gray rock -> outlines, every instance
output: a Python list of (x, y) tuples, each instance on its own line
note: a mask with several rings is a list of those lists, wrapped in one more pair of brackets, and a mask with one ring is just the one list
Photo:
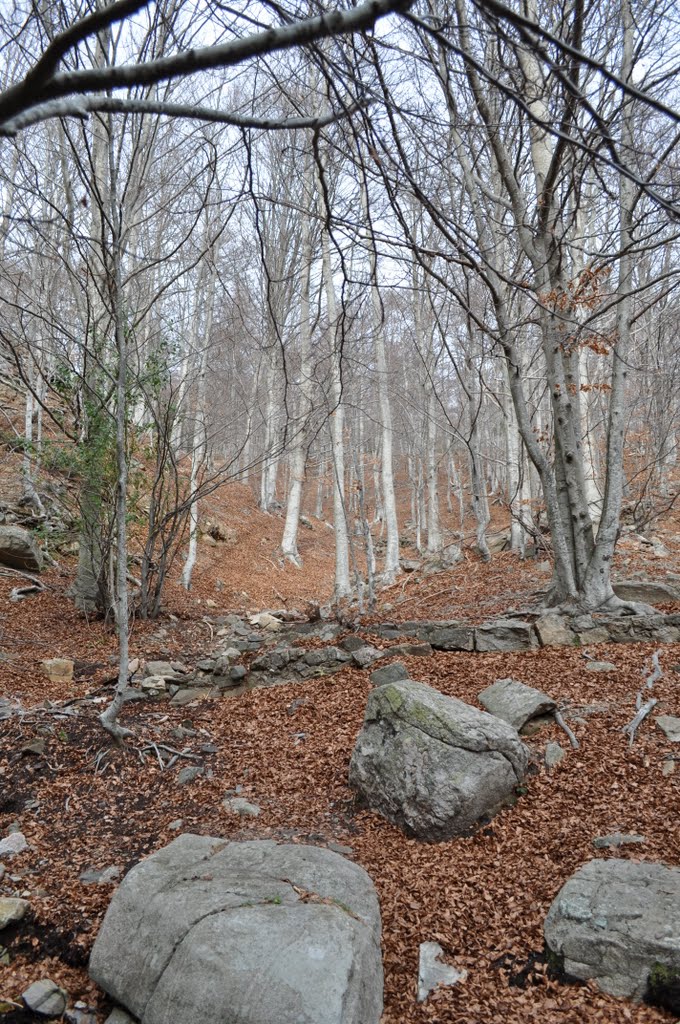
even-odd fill
[(15, 922), (22, 920), (30, 906), (27, 900), (18, 898), (8, 897), (0, 897), (0, 930)]
[(115, 1007), (106, 1019), (105, 1024), (137, 1024), (136, 1020), (125, 1011), (117, 1007)]
[(11, 857), (25, 851), (28, 847), (27, 841), (23, 833), (18, 832), (12, 832), (0, 841), (0, 857)]
[(339, 645), (342, 649), (351, 653), (359, 650), (365, 647), (366, 643), (361, 637), (354, 634), (351, 634), (344, 638)]
[(250, 802), (244, 798), (238, 797), (226, 797), (223, 802), (225, 809), (242, 817), (257, 817), (261, 814), (261, 809), (259, 805)]
[(189, 765), (181, 768), (178, 773), (176, 781), (178, 785), (187, 785), (194, 781), (203, 775), (204, 771), (203, 766), (193, 765)]
[(597, 849), (620, 848), (621, 846), (630, 845), (642, 844), (646, 842), (645, 837), (637, 834), (624, 834), (616, 832), (608, 835), (595, 838), (592, 843), (593, 847)]
[(652, 605), (673, 602), (680, 600), (680, 588), (661, 582), (638, 580), (623, 580), (612, 584), (615, 595), (623, 600), (643, 603)]
[(196, 663), (196, 669), (202, 672), (207, 673), (212, 673), (216, 666), (216, 660), (212, 658), (207, 658), (201, 660)]
[(97, 1020), (96, 1013), (90, 1011), (77, 1006), (72, 1009), (66, 1011), (64, 1015), (64, 1020), (69, 1024), (97, 1024)]
[(161, 693), (167, 690), (165, 677), (158, 675), (145, 677), (141, 683), (141, 688), (146, 694), (151, 695)]
[(661, 715), (655, 718), (655, 723), (662, 731), (670, 742), (680, 742), (680, 717), (665, 715)]
[(544, 927), (545, 940), (550, 950), (562, 959), (565, 972), (583, 980), (594, 979), (602, 990), (615, 996), (641, 999), (645, 994), (650, 970), (656, 963), (680, 972), (680, 943), (678, 939), (678, 919), (680, 908), (680, 869), (653, 863), (641, 863), (620, 859), (596, 859), (588, 862), (575, 873), (561, 889), (549, 910)]
[(506, 678), (495, 682), (479, 694), (479, 700), (487, 711), (519, 730), (531, 719), (539, 715), (545, 715), (554, 711), (557, 703), (549, 696), (516, 680)]
[(43, 567), (43, 556), (37, 542), (30, 532), (18, 526), (10, 525), (2, 525), (0, 529), (0, 563), (13, 568), (30, 572), (40, 572)]
[(509, 530), (505, 530), (494, 534), (487, 535), (486, 539), (489, 552), (491, 555), (500, 553), (510, 547), (511, 541), (511, 534)]
[(534, 625), (541, 646), (560, 646), (575, 645), (577, 638), (569, 627), (567, 618), (556, 613), (547, 613), (536, 620)]
[(349, 846), (332, 841), (327, 844), (328, 849), (338, 854), (345, 856), (353, 856), (354, 852), (353, 848)]
[(189, 688), (181, 688), (174, 694), (170, 702), (174, 706), (183, 706), (188, 704), (195, 700), (210, 696), (214, 691), (210, 688), (198, 688), (193, 687)]
[(91, 977), (144, 1024), (193, 1023), (211, 1024), (353, 1024), (378, 1024), (382, 1010), (382, 975), (379, 907), (374, 887), (364, 869), (323, 848), (264, 841), (231, 843), (203, 836), (184, 835), (133, 868), (115, 893), (94, 946), (90, 962)]
[(170, 662), (164, 661), (150, 661), (145, 664), (143, 671), (144, 678), (155, 677), (160, 677), (165, 680), (177, 678), (181, 674), (174, 670)]
[(445, 840), (468, 832), (480, 818), (495, 813), (523, 778), (528, 762), (528, 751), (514, 729), (498, 719), (419, 682), (402, 681), (377, 687), (369, 695), (364, 722), (351, 758), (349, 780), (371, 809), (418, 837), (431, 841)]
[(184, 823), (182, 818), (174, 820), (168, 824), (168, 829), (172, 831), (178, 831), (182, 828)]
[(304, 663), (310, 667), (331, 668), (339, 667), (351, 659), (352, 655), (334, 646), (313, 650), (306, 653), (303, 658)]
[(612, 662), (598, 661), (587, 661), (586, 666), (587, 671), (600, 673), (616, 671), (616, 667)]
[(409, 671), (404, 664), (398, 661), (374, 670), (370, 675), (370, 681), (372, 686), (376, 687), (410, 678)]
[(428, 641), (421, 643), (406, 643), (393, 646), (383, 653), (387, 656), (403, 656), (426, 657), (433, 655), (433, 647)]
[(242, 681), (245, 677), (247, 673), (246, 668), (242, 665), (236, 665), (231, 668), (229, 673), (229, 677), (232, 682), (238, 683)]
[(657, 643), (671, 643), (680, 641), (680, 617), (676, 615), (664, 615), (660, 613), (646, 615), (629, 615), (614, 619), (606, 625), (607, 638), (611, 641), (624, 643), (649, 641)]
[(46, 1017), (59, 1017), (63, 1015), (67, 1004), (67, 996), (66, 992), (49, 979), (43, 979), (34, 983), (22, 994), (22, 998), (27, 1008), (38, 1015)]
[(479, 652), (506, 652), (528, 650), (537, 646), (537, 640), (536, 635), (530, 623), (519, 620), (507, 619), (475, 627), (475, 649)]
[(469, 626), (455, 622), (440, 622), (431, 624), (425, 629), (419, 630), (414, 634), (429, 643), (434, 649), (448, 651), (472, 651), (474, 647), (474, 629)]
[(109, 884), (117, 880), (120, 876), (121, 872), (121, 868), (115, 865), (111, 865), (102, 869), (91, 868), (84, 870), (79, 876), (79, 880), (85, 884)]
[(424, 942), (420, 946), (417, 1002), (423, 1002), (433, 990), (439, 986), (451, 986), (466, 980), (468, 971), (457, 969), (441, 962), (440, 958), (443, 954), (443, 948), (436, 942)]
[(546, 766), (549, 769), (551, 769), (561, 762), (566, 756), (566, 752), (558, 742), (554, 741), (551, 741), (547, 744), (544, 757)]
[(266, 652), (254, 659), (251, 665), (251, 670), (256, 671), (279, 672), (286, 667), (295, 658), (301, 656), (304, 652), (298, 649), (292, 648), (277, 648), (271, 651)]
[(351, 655), (353, 661), (359, 668), (366, 668), (384, 656), (384, 652), (378, 650), (370, 645), (366, 645), (357, 650), (353, 651)]

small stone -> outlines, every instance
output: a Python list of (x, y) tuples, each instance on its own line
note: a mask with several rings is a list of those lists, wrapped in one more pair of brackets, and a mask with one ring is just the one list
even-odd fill
[(357, 666), (361, 668), (367, 668), (374, 662), (384, 656), (382, 652), (367, 644), (358, 650), (352, 652), (352, 659)]
[(146, 693), (151, 694), (165, 692), (166, 688), (166, 680), (161, 676), (150, 676), (143, 679), (141, 683), (141, 689)]
[(59, 1017), (63, 1015), (67, 1004), (67, 996), (66, 992), (49, 979), (43, 979), (35, 982), (22, 994), (22, 998), (28, 1009), (42, 1016), (49, 1017)]
[(178, 785), (185, 785), (194, 781), (203, 775), (204, 770), (202, 766), (184, 766), (178, 773), (176, 781)]
[(623, 834), (618, 832), (603, 836), (593, 839), (592, 844), (596, 849), (618, 848), (622, 846), (641, 844), (646, 842), (645, 837), (635, 834)]
[(168, 824), (168, 829), (174, 831), (178, 831), (182, 828), (184, 823), (182, 819), (176, 819)]
[(27, 900), (18, 898), (0, 897), (0, 930), (15, 922), (22, 920), (30, 905)]
[(408, 668), (402, 663), (398, 661), (372, 671), (370, 675), (370, 682), (373, 687), (378, 687), (387, 684), (410, 678)]
[(223, 806), (228, 810), (242, 817), (256, 817), (260, 815), (261, 809), (258, 804), (251, 803), (244, 798), (236, 797), (227, 797), (223, 802)]
[(282, 624), (281, 620), (267, 612), (262, 612), (249, 618), (249, 624), (271, 631), (277, 631), (282, 628)]
[(128, 676), (134, 675), (138, 670), (140, 665), (140, 661), (137, 656), (129, 661), (128, 666)]
[(443, 948), (436, 942), (425, 942), (420, 945), (420, 953), (418, 979), (418, 992), (417, 999), (419, 1003), (425, 1001), (430, 993), (440, 985), (451, 986), (466, 980), (468, 971), (457, 969), (441, 962), (440, 958), (443, 954)]
[(675, 758), (666, 758), (662, 763), (662, 774), (664, 777), (668, 777), (674, 773), (675, 769)]
[(79, 880), (85, 884), (110, 884), (119, 878), (121, 873), (121, 868), (115, 865), (111, 865), (102, 869), (90, 868), (83, 871), (79, 876)]
[(656, 725), (662, 730), (668, 740), (672, 742), (680, 742), (680, 717), (666, 715), (662, 715), (655, 718)]
[(53, 682), (69, 682), (73, 681), (74, 663), (71, 659), (54, 658), (42, 660), (42, 667), (49, 680)]
[(546, 767), (551, 769), (561, 762), (566, 756), (566, 752), (558, 742), (554, 741), (550, 741), (546, 746), (545, 755), (544, 755)]
[(0, 857), (10, 857), (23, 852), (28, 848), (28, 844), (24, 835), (20, 832), (13, 832), (0, 841)]
[(601, 661), (588, 661), (586, 665), (586, 669), (591, 672), (609, 672), (616, 671), (616, 667), (613, 663)]
[(88, 1012), (87, 1008), (75, 1006), (73, 1010), (67, 1010), (64, 1016), (64, 1020), (69, 1024), (97, 1024), (96, 1014), (92, 1012)]
[(22, 755), (30, 754), (40, 756), (45, 753), (46, 745), (45, 741), (41, 739), (38, 739), (23, 746), (20, 751)]
[(229, 677), (232, 681), (237, 682), (241, 681), (246, 676), (247, 672), (246, 668), (242, 665), (236, 665), (231, 668), (229, 673)]

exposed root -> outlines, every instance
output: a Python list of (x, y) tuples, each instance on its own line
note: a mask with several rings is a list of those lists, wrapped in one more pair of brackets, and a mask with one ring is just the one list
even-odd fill
[(99, 720), (105, 731), (111, 735), (115, 742), (119, 745), (127, 738), (134, 736), (134, 732), (122, 726), (117, 722), (115, 713), (111, 713), (114, 706), (113, 704), (99, 716)]

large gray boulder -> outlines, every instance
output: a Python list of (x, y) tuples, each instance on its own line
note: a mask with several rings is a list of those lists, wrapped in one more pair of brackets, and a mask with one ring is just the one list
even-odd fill
[(641, 580), (623, 580), (613, 583), (613, 589), (616, 596), (623, 600), (643, 603), (651, 605), (675, 602), (680, 600), (680, 589), (666, 582)]
[(549, 714), (555, 711), (556, 703), (550, 696), (517, 680), (508, 678), (498, 680), (480, 693), (478, 699), (487, 711), (519, 730), (530, 720), (536, 716)]
[(646, 993), (650, 972), (659, 963), (672, 975), (680, 976), (680, 869), (656, 863), (639, 863), (618, 859), (595, 859), (585, 864), (563, 886), (549, 910), (544, 927), (545, 940), (550, 951), (559, 958), (566, 973), (583, 980), (594, 979), (602, 990), (616, 996), (642, 998)]
[(13, 568), (30, 572), (41, 572), (43, 565), (43, 556), (37, 542), (30, 532), (18, 526), (10, 525), (1, 525), (0, 530), (0, 563)]
[(445, 840), (468, 832), (480, 818), (491, 815), (510, 797), (526, 771), (529, 753), (514, 729), (498, 719), (421, 683), (406, 680), (385, 684), (369, 694), (364, 722), (351, 758), (349, 781), (365, 800), (370, 808), (417, 837), (430, 841)]
[(380, 917), (377, 897), (370, 878), (362, 868), (326, 849), (300, 845), (278, 845), (270, 840), (235, 843), (186, 833), (133, 868), (114, 895), (93, 948), (90, 963), (91, 977), (144, 1024), (347, 1024), (378, 1024), (382, 1010), (383, 975), (380, 948)]

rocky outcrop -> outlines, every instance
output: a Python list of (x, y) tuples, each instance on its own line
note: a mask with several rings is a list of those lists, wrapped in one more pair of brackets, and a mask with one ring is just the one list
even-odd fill
[(231, 843), (205, 836), (185, 835), (132, 868), (114, 895), (93, 948), (90, 963), (91, 977), (144, 1024), (225, 1024), (302, 1024), (378, 1024), (382, 1011), (382, 974), (379, 906), (373, 884), (364, 870), (337, 854), (321, 848), (261, 841)]
[(569, 975), (583, 980), (594, 979), (602, 990), (613, 995), (642, 999), (647, 991), (650, 974), (657, 964), (680, 979), (680, 944), (678, 940), (678, 920), (680, 916), (680, 869), (655, 863), (639, 863), (617, 859), (586, 862), (563, 886), (549, 910), (544, 927), (545, 943), (562, 970)]
[(18, 526), (10, 525), (1, 525), (0, 530), (0, 563), (9, 567), (30, 572), (40, 572), (43, 567), (43, 556), (36, 540), (29, 531)]
[(429, 643), (436, 650), (491, 652), (506, 652), (530, 650), (539, 646), (567, 645), (582, 646), (610, 642), (646, 642), (671, 643), (680, 641), (680, 613), (640, 615), (584, 615), (570, 617), (549, 612), (538, 616), (529, 616), (525, 619), (513, 618), (499, 619), (474, 627), (457, 620), (389, 622), (370, 627), (372, 631), (386, 640), (397, 641), (409, 637)]
[(421, 683), (405, 680), (377, 687), (369, 695), (364, 722), (351, 758), (349, 780), (370, 808), (417, 837), (431, 841), (444, 840), (467, 833), (481, 819), (494, 814), (513, 793), (527, 769), (528, 752), (514, 729), (498, 719)]
[(515, 680), (509, 678), (498, 680), (479, 694), (479, 701), (489, 713), (505, 721), (518, 731), (532, 719), (538, 716), (550, 714), (556, 710), (556, 702), (549, 696), (534, 688)]

